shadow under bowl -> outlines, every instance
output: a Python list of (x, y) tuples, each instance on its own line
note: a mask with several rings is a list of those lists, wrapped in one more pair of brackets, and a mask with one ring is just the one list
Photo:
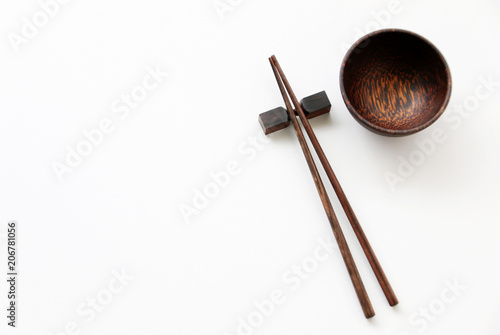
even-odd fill
[(344, 57), (340, 74), (340, 81), (341, 93), (349, 111), (358, 122), (370, 130), (386, 136), (403, 136), (415, 133), (427, 127), (439, 118), (444, 111), (449, 101), (451, 93), (451, 75), (445, 59), (435, 46), (421, 36), (408, 31), (396, 29), (384, 29), (369, 34), (363, 37), (352, 46)]

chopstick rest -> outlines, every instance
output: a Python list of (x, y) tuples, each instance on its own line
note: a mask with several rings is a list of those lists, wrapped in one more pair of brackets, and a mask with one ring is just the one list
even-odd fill
[[(282, 107), (278, 107), (263, 113), (259, 114), (259, 122), (263, 130), (266, 135), (285, 128), (289, 125), (290, 119), (286, 110)], [(299, 102), (307, 118), (310, 119), (330, 112), (331, 108), (331, 104), (325, 90), (304, 98)]]

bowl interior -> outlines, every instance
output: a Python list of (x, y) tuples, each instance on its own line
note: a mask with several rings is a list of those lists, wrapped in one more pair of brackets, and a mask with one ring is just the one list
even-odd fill
[(355, 118), (364, 125), (378, 132), (393, 134), (413, 133), (426, 127), (440, 116), (447, 104), (451, 90), (451, 83), (448, 68), (444, 59), (434, 46), (424, 39), (412, 33), (400, 31), (387, 31), (374, 34), (359, 42), (346, 56), (342, 73), (343, 94), (349, 109)]

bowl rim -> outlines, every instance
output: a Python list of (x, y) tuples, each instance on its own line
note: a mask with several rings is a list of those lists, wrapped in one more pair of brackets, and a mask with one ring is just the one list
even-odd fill
[[(447, 63), (441, 52), (427, 39), (418, 34), (408, 30), (392, 28), (380, 29), (367, 34), (358, 39), (349, 49), (346, 53), (343, 59), (340, 71), (340, 88), (343, 100), (352, 116), (361, 124), (371, 130), (383, 135), (400, 136), (413, 134), (428, 127), (438, 119), (444, 112), (450, 100), (452, 87), (451, 74)], [(447, 79), (447, 90), (445, 98), (442, 105), (437, 113), (429, 120), (423, 124), (409, 129), (400, 130), (381, 127), (367, 120), (359, 114), (349, 101), (344, 85), (344, 73), (346, 64), (352, 53), (360, 44), (373, 37), (384, 33), (401, 33), (411, 35), (421, 40), (431, 47), (431, 48), (437, 55), (443, 64)]]

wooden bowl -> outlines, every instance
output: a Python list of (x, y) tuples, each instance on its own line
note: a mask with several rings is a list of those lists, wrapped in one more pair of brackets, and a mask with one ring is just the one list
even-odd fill
[(344, 57), (340, 74), (340, 84), (342, 96), (349, 111), (358, 122), (368, 129), (380, 134), (390, 136), (403, 136), (415, 133), (429, 126), (439, 118), (448, 104), (451, 93), (451, 77), (449, 69), (443, 56), (429, 41), (418, 35), (408, 31), (395, 29), (386, 29), (373, 32), (363, 37), (352, 46)]

